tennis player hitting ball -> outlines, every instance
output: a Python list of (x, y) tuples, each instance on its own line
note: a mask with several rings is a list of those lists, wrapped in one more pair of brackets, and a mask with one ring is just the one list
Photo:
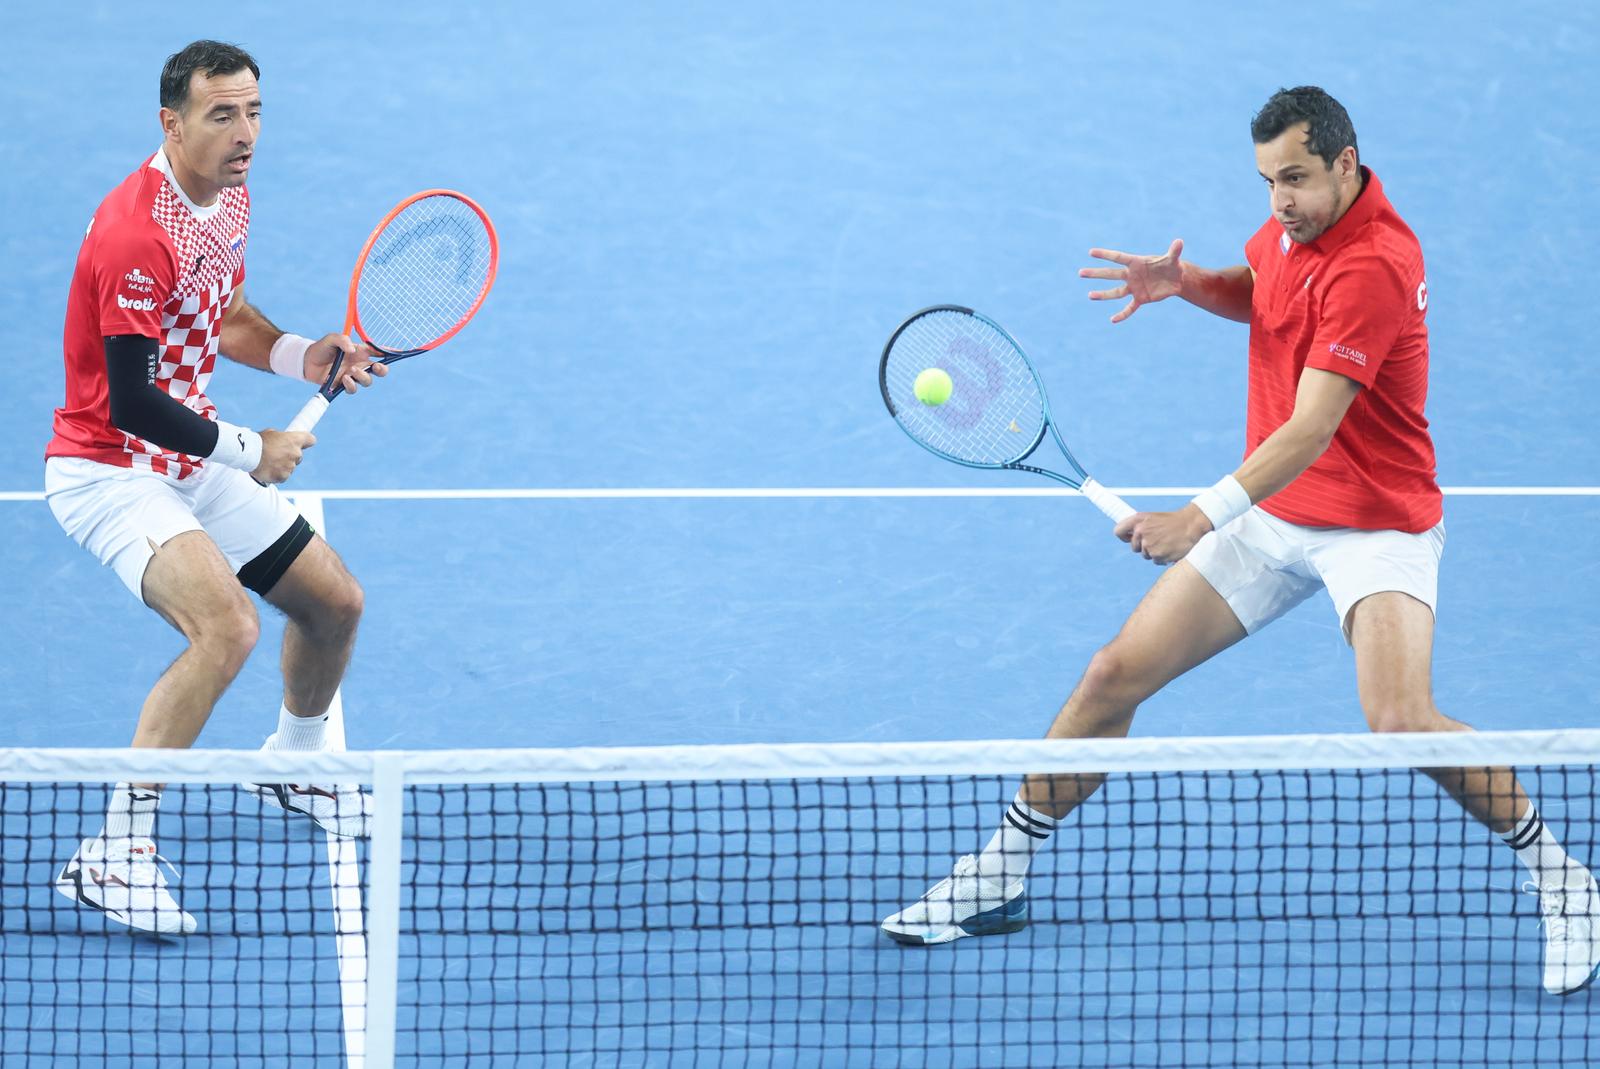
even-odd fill
[[(1276, 92), (1251, 122), (1257, 167), (1268, 188), (1272, 215), (1245, 245), (1246, 264), (1212, 271), (1181, 260), (1182, 242), (1150, 258), (1097, 248), (1090, 253), (1117, 266), (1082, 269), (1081, 276), (1120, 284), (1089, 295), (1096, 300), (1130, 299), (1111, 319), (1120, 323), (1142, 306), (1174, 296), (1251, 328), (1246, 460), (1178, 512), (1136, 513), (1115, 528), (1133, 551), (1170, 568), (1157, 581), (1112, 641), (1095, 655), (1049, 731), (1056, 738), (1124, 737), (1138, 705), (1174, 679), (1271, 622), (1326, 587), (1354, 652), (1359, 699), (1373, 731), (1470, 731), (1435, 708), (1431, 694), (1431, 662), (1438, 565), (1445, 538), (1433, 450), (1424, 415), (1428, 365), (1427, 288), (1420, 246), (1358, 154), (1355, 132), (1344, 107), (1319, 88), (1303, 87)], [(891, 939), (918, 946), (1021, 929), (1029, 918), (1023, 879), (1031, 859), (1104, 776), (1028, 776), (983, 851), (959, 859), (951, 876), (881, 925)], [(1538, 896), (1545, 929), (1543, 984), (1551, 994), (1568, 994), (1589, 984), (1600, 970), (1600, 890), (1587, 868), (1568, 856), (1508, 768), (1423, 770), (1480, 822), (1504, 839), (1532, 876), (1523, 888)]]

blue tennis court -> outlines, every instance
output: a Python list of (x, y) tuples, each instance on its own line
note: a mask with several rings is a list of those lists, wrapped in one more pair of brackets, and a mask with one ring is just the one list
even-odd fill
[[(1021, 476), (964, 472), (915, 449), (884, 412), (874, 377), (884, 339), (915, 308), (958, 301), (1003, 321), (1039, 364), (1066, 437), (1095, 476), (1143, 508), (1180, 502), (1237, 465), (1243, 441), (1246, 330), (1170, 301), (1113, 328), (1076, 275), (1091, 245), (1155, 252), (1180, 235), (1193, 261), (1232, 265), (1268, 206), (1250, 151), (1249, 116), (1279, 85), (1322, 84), (1349, 108), (1370, 163), (1428, 254), (1432, 430), (1448, 498), (1434, 678), (1440, 708), (1483, 730), (1596, 727), (1600, 373), (1589, 351), (1587, 250), (1600, 242), (1590, 177), (1600, 165), (1600, 10), (1560, 3), (1283, 7), (883, 4), (384, 5), (358, 2), (193, 14), (94, 5), (14, 10), (0, 93), (13, 105), (0, 153), (9, 284), (0, 289), (14, 376), (0, 401), (0, 499), (10, 560), (0, 591), (12, 636), (0, 657), (0, 747), (125, 746), (147, 690), (183, 644), (63, 534), (40, 498), (43, 450), (62, 391), (61, 321), (76, 249), (97, 201), (158, 145), (156, 77), (165, 56), (199, 35), (240, 42), (261, 62), (265, 133), (253, 169), (248, 295), (275, 322), (306, 335), (339, 330), (351, 259), (380, 213), (416, 188), (458, 187), (483, 204), (500, 228), (501, 274), (482, 314), (439, 354), (400, 365), (382, 387), (335, 407), (290, 484), (367, 591), (362, 638), (340, 696), (349, 749), (407, 750), (1016, 739), (1040, 736), (1080, 672), (1156, 576), (1084, 501)], [(753, 918), (732, 902), (654, 901), (652, 880), (714, 884), (726, 863), (600, 853), (555, 859), (585, 879), (640, 866), (644, 925), (554, 922), (547, 911), (603, 909), (569, 889), (496, 915), (497, 867), (525, 879), (535, 832), (517, 825), (498, 849), (475, 836), (512, 818), (460, 807), (512, 799), (543, 815), (541, 837), (609, 814), (599, 793), (555, 809), (505, 788), (460, 799), (417, 789), (418, 864), (442, 875), (438, 930), (408, 934), (416, 1064), (1179, 1065), (1209, 1043), (1309, 1065), (1594, 1064), (1600, 1045), (1594, 994), (1552, 1001), (1538, 989), (1538, 923), (1499, 844), (1348, 841), (1371, 877), (1423, 849), (1497, 878), (1397, 905), (1383, 879), (1340, 890), (1376, 909), (1295, 931), (1251, 885), (1249, 917), (1093, 914), (1099, 860), (1062, 836), (1041, 864), (1034, 926), (1012, 937), (906, 952), (874, 929), (993, 827), (1014, 780), (993, 776), (910, 805), (927, 871), (888, 871), (845, 841), (852, 816), (889, 803), (865, 784), (820, 780), (792, 820), (768, 811), (744, 848), (771, 871), (739, 877), (754, 902), (798, 902), (793, 916)], [(159, 831), (206, 926), (197, 946), (132, 939), (49, 890), (100, 790), (66, 797), (1, 796), (8, 855), (0, 905), (6, 1031), (148, 1029), (112, 1058), (139, 1064), (346, 1064), (324, 838), (265, 818), (251, 799), (195, 789), (164, 809)], [(1135, 736), (1361, 733), (1352, 657), (1324, 596), (1149, 701)], [(261, 644), (203, 733), (204, 748), (252, 750), (271, 729), (280, 697), (277, 614), (264, 610)], [(1315, 792), (1285, 799), (1284, 866), (1315, 868), (1342, 847), (1292, 831), (1336, 821), (1439, 819), (1430, 797), (1342, 804)], [(223, 362), (209, 391), (227, 419), (281, 427), (308, 390)], [(1594, 783), (1550, 769), (1541, 806), (1574, 854), (1600, 861)], [(728, 802), (703, 810), (641, 790), (612, 815), (622, 830), (729, 835)], [(1152, 989), (1127, 938), (1183, 946), (1197, 925), (1241, 958), (1164, 964)], [(1410, 921), (1449, 928), (1454, 894), (1472, 900), (1457, 962), (1404, 960)], [(1090, 821), (1158, 821), (1163, 802), (1133, 778)], [(1326, 951), (1376, 996), (1325, 993), (1312, 976)], [(6, 1065), (86, 1064), (95, 1050), (17, 1048)], [(1321, 1033), (1310, 1016), (1336, 1009), (1363, 1022), (1361, 1042)], [(1186, 808), (1220, 825), (1242, 804), (1203, 789)], [(247, 904), (230, 896), (221, 870), (274, 889)], [(648, 945), (670, 966), (632, 980), (627, 965)], [(1287, 1022), (1281, 1035), (1239, 1035), (1244, 1017)], [(1142, 849), (1138, 830), (1101, 829), (1108, 847)], [(997, 1003), (988, 984), (1002, 973), (1025, 989)], [(1099, 1019), (1102, 1035), (1060, 1025), (1081, 1014)]]

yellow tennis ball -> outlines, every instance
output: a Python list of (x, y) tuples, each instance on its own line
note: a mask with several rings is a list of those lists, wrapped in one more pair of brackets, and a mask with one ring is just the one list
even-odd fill
[(951, 397), (953, 386), (952, 380), (947, 372), (939, 368), (928, 368), (917, 376), (914, 383), (914, 393), (918, 400), (929, 406), (941, 406)]

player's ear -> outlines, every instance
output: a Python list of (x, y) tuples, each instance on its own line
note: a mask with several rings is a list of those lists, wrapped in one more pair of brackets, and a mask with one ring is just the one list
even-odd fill
[(167, 140), (175, 142), (181, 142), (181, 116), (176, 110), (162, 106), (159, 110), (159, 120)]

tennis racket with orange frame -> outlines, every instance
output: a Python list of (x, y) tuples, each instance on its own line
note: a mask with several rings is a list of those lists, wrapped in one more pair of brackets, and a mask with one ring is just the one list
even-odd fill
[[(405, 198), (380, 221), (361, 250), (351, 279), (344, 334), (359, 338), (378, 353), (378, 363), (389, 364), (435, 349), (460, 331), (482, 305), (497, 275), (498, 239), (491, 219), (477, 203), (459, 192), (433, 188)], [(325, 382), (288, 425), (289, 431), (310, 431), (344, 389), (337, 381), (345, 353), (336, 357)]]

